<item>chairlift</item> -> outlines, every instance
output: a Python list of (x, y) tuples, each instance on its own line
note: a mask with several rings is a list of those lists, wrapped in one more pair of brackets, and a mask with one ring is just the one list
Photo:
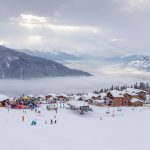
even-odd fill
[(108, 108), (105, 112), (106, 114), (110, 114), (109, 107)]
[(105, 111), (106, 114), (110, 114), (110, 111), (108, 110)]
[(122, 109), (118, 107), (117, 110), (118, 111), (122, 111)]
[(132, 110), (136, 109), (134, 108), (134, 107), (130, 109)]

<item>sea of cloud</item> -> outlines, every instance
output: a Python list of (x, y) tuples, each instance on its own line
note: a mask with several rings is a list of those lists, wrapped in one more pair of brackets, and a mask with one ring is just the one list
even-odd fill
[(25, 80), (14, 80), (10, 79), (0, 80), (0, 93), (7, 95), (11, 97), (18, 97), (24, 95), (32, 94), (35, 95), (39, 95), (43, 94), (45, 95), (49, 93), (71, 93), (86, 92), (90, 92), (94, 90), (99, 90), (102, 88), (108, 88), (112, 85), (131, 85), (135, 83), (136, 82), (141, 82), (141, 81), (145, 82), (149, 82), (150, 78), (149, 77), (150, 73), (145, 73), (129, 71), (127, 70), (123, 72), (124, 71), (117, 71), (109, 70), (105, 71), (101, 70), (100, 69), (101, 75), (94, 76), (90, 77), (66, 77), (48, 78), (44, 78)]

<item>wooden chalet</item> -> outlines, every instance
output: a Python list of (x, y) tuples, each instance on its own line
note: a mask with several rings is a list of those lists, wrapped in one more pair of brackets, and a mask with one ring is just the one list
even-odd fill
[(112, 101), (112, 105), (114, 106), (118, 106), (116, 107), (121, 106), (128, 106), (129, 102), (129, 98), (128, 97), (124, 97), (123, 93), (121, 92), (123, 91), (113, 90), (108, 92), (107, 93), (107, 97), (111, 99)]
[(145, 100), (146, 98), (147, 92), (143, 90), (131, 88), (128, 88), (124, 90), (123, 91), (125, 95), (126, 96), (131, 99), (132, 98), (136, 98), (141, 100)]
[(141, 100), (136, 98), (132, 98), (129, 102), (129, 105), (132, 106), (136, 107), (139, 106), (143, 106), (144, 102)]

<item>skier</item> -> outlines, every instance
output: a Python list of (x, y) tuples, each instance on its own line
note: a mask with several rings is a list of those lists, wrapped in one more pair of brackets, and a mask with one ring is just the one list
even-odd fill
[(53, 124), (53, 120), (51, 118), (51, 124)]
[(32, 121), (31, 126), (36, 125), (37, 124), (36, 119)]
[(57, 115), (57, 106), (55, 109)]
[(57, 122), (57, 120), (55, 120), (55, 125)]

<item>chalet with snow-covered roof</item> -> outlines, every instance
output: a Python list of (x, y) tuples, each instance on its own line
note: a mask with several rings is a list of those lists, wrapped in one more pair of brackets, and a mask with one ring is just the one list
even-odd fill
[(143, 106), (144, 102), (141, 100), (136, 98), (132, 98), (129, 102), (129, 105), (132, 106), (136, 107), (139, 106)]
[(103, 92), (104, 93), (100, 93), (100, 95), (101, 99), (105, 99), (105, 98), (107, 95), (107, 93)]
[(89, 94), (83, 95), (86, 101), (87, 100), (100, 100), (101, 98), (101, 96), (97, 94), (91, 93), (87, 93)]
[(102, 106), (100, 107), (105, 106), (105, 100), (93, 100), (92, 103), (92, 105), (98, 106)]
[(129, 99), (125, 98), (124, 97), (123, 92), (121, 91), (116, 90), (112, 90), (112, 91), (107, 92), (107, 97), (111, 99), (112, 101), (112, 105), (115, 106), (127, 106), (129, 102)]
[(124, 96), (124, 100), (128, 101), (134, 97), (130, 94), (125, 92), (126, 93), (122, 92), (123, 96)]
[(50, 93), (46, 95), (45, 98), (48, 99), (56, 98), (57, 95), (52, 93)]
[(63, 101), (68, 101), (70, 99), (67, 97), (70, 97), (66, 94), (60, 94), (58, 95), (57, 96), (58, 100)]
[(94, 95), (90, 98), (92, 98), (92, 100), (101, 100), (101, 95)]
[(123, 91), (124, 95), (129, 97), (132, 98), (130, 97), (135, 98), (142, 100), (145, 100), (146, 98), (147, 92), (143, 90), (132, 88), (128, 88), (124, 90)]

